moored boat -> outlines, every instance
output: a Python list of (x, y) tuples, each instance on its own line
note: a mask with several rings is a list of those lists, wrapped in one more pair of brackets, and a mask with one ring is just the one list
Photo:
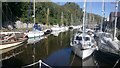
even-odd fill
[(13, 33), (11, 32), (7, 32), (8, 34), (5, 33), (5, 35), (3, 31), (0, 35), (1, 35), (0, 40), (0, 50), (12, 47), (17, 46), (23, 43), (27, 40), (27, 36), (23, 33), (18, 33), (20, 32), (16, 33), (18, 32)]
[[(118, 1), (116, 2), (116, 5), (115, 8), (116, 8), (116, 11), (115, 11), (115, 24), (113, 29), (114, 29), (114, 31), (112, 36), (112, 31), (109, 32), (107, 31), (106, 32), (103, 32), (102, 28), (103, 29), (102, 25), (101, 25), (101, 32), (98, 32), (96, 34), (97, 37), (99, 38), (97, 40), (98, 40), (98, 46), (99, 46), (99, 48), (101, 51), (103, 51), (103, 52), (110, 52), (110, 53), (117, 54), (120, 52), (119, 46), (120, 44), (119, 44), (120, 43), (116, 36), (117, 36), (116, 34), (117, 34), (116, 25), (117, 25), (117, 11), (118, 11)], [(109, 30), (112, 30), (109, 28)], [(104, 7), (103, 7), (104, 8)], [(102, 23), (101, 23), (102, 24)], [(106, 28), (107, 29), (107, 28)]]
[(74, 53), (78, 56), (82, 58), (83, 60), (90, 56), (91, 56), (94, 51), (94, 50), (98, 50), (98, 48), (96, 42), (94, 38), (94, 35), (91, 30), (84, 28), (86, 27), (85, 24), (86, 21), (85, 20), (86, 16), (85, 18), (86, 14), (84, 13), (86, 13), (85, 8), (86, 10), (86, 0), (85, 0), (84, 5), (84, 10), (83, 21), (83, 25), (82, 30), (79, 30), (75, 35), (72, 40), (70, 44), (72, 47)]
[(51, 29), (52, 30), (51, 34), (55, 36), (58, 36), (61, 31), (61, 29), (58, 25), (54, 25)]
[[(84, 59), (90, 56), (90, 54), (91, 56), (95, 49), (96, 51), (98, 49), (96, 43), (96, 42), (93, 37), (86, 33), (86, 34), (81, 33), (77, 33), (71, 43), (72, 48), (74, 53), (83, 59)], [(84, 37), (83, 38), (83, 36), (84, 36)]]

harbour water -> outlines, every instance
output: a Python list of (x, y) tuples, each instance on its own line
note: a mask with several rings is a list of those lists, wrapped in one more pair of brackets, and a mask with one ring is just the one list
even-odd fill
[[(70, 46), (70, 42), (71, 38), (74, 34), (77, 31), (75, 30), (73, 31), (69, 31), (60, 33), (57, 37), (52, 35), (45, 36), (48, 38), (45, 38), (32, 44), (27, 44), (27, 40), (23, 45), (21, 45), (1, 52), (5, 52), (2, 54), (1, 63), (2, 61), (2, 66), (3, 68), (7, 67), (12, 68), (27, 67), (27, 65), (29, 65), (39, 61), (40, 60), (41, 60), (45, 63), (52, 67), (57, 66), (65, 66), (67, 67), (72, 66), (76, 66), (81, 68), (82, 67), (89, 67), (87, 66), (94, 68), (103, 68), (105, 66), (110, 66), (110, 68), (113, 68), (114, 65), (120, 56), (118, 55), (113, 55), (107, 54), (103, 52), (99, 51), (97, 51), (91, 56), (84, 60), (83, 60), (79, 57), (75, 55), (72, 51), (71, 47)], [(39, 64), (37, 64), (33, 66), (29, 66), (32, 68), (39, 68)], [(118, 67), (120, 67), (119, 64), (118, 63)], [(35, 41), (34, 38), (33, 41)], [(9, 52), (6, 52), (7, 51)]]

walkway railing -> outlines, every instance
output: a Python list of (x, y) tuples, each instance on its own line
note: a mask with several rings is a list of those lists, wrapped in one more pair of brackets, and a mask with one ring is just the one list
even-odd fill
[(50, 68), (52, 68), (52, 67), (45, 63), (41, 60), (38, 61), (29, 65), (24, 66), (21, 68), (24, 68), (33, 66), (37, 64), (39, 64), (39, 68), (41, 68), (42, 64)]

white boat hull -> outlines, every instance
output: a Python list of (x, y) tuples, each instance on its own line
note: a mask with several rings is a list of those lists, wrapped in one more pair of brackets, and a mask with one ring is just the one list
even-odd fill
[(21, 42), (12, 43), (10, 44), (0, 45), (0, 50), (12, 47), (17, 46), (23, 43), (25, 41), (21, 41)]
[(28, 38), (40, 37), (45, 34), (44, 33), (43, 31), (36, 32), (38, 31), (31, 31), (33, 32), (29, 32), (25, 34), (29, 37)]
[(61, 31), (53, 31), (51, 34), (55, 36), (58, 36)]
[(59, 27), (52, 27), (51, 30), (54, 31), (60, 31), (62, 29)]
[(21, 32), (0, 32), (0, 34), (4, 34), (7, 35), (13, 33), (23, 33)]
[(51, 28), (52, 30), (51, 34), (55, 36), (58, 36), (61, 31), (61, 28), (59, 27), (53, 27)]
[(82, 58), (83, 60), (92, 55), (92, 54), (96, 48), (91, 48), (83, 50), (82, 50), (76, 46), (73, 46), (72, 48), (74, 53), (78, 56)]
[(27, 44), (31, 44), (36, 43), (45, 38), (47, 37), (42, 36), (41, 37), (31, 38), (27, 40)]
[(66, 27), (61, 27), (61, 32), (69, 31), (67, 30), (70, 28)]
[(111, 38), (113, 38), (111, 34), (106, 32), (99, 32), (95, 35), (98, 37), (98, 45), (100, 49), (100, 50), (108, 52), (115, 53), (116, 54), (119, 50), (119, 41), (115, 36), (115, 40), (113, 42), (113, 39)]

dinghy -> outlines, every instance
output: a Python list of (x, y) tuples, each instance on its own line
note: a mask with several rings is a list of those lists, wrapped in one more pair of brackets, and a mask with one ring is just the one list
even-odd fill
[(27, 36), (23, 33), (18, 32), (12, 33), (14, 32), (1, 32), (0, 37), (1, 35), (0, 40), (0, 50), (6, 49), (12, 47), (17, 46), (23, 43), (27, 40)]

